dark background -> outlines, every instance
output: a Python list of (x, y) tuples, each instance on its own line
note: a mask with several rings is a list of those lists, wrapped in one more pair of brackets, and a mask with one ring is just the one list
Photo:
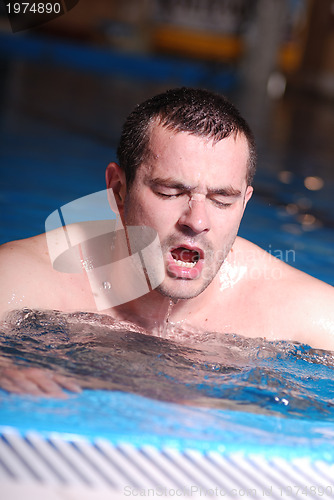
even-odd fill
[(255, 185), (256, 197), (269, 206), (276, 206), (290, 219), (284, 228), (294, 235), (311, 234), (323, 226), (332, 232), (334, 221), (334, 3), (328, 0), (142, 0), (80, 0), (76, 6), (64, 15), (37, 27), (13, 33), (2, 2), (0, 29), (0, 130), (2, 226), (1, 242), (42, 232), (45, 218), (62, 204), (104, 188), (104, 170), (109, 161), (113, 160), (122, 122), (135, 105), (151, 95), (173, 86), (188, 85), (205, 87), (226, 94), (240, 109), (254, 130), (258, 142), (259, 162)]

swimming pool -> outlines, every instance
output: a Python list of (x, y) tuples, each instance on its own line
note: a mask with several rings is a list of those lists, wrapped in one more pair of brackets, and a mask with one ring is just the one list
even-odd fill
[[(244, 362), (246, 366), (227, 367), (215, 363), (203, 367), (203, 363), (188, 364), (191, 352), (179, 357), (177, 367), (160, 363), (161, 352), (167, 355), (173, 344), (163, 344), (163, 339), (152, 340), (127, 332), (127, 347), (144, 351), (135, 371), (132, 358), (124, 358), (124, 340), (121, 334), (113, 352), (120, 354), (118, 372), (121, 376), (113, 390), (87, 389), (80, 395), (71, 395), (67, 401), (37, 399), (1, 393), (2, 457), (2, 477), (5, 482), (45, 485), (55, 488), (63, 487), (69, 496), (70, 486), (87, 487), (94, 494), (105, 489), (114, 495), (137, 496), (151, 488), (157, 496), (167, 493), (171, 496), (207, 496), (209, 490), (219, 487), (219, 493), (211, 495), (232, 498), (244, 496), (300, 497), (303, 487), (309, 496), (333, 496), (334, 390), (332, 359), (328, 353), (315, 353), (303, 347), (285, 345), (273, 352), (267, 343), (253, 351), (253, 358)], [(104, 189), (103, 174), (105, 165), (113, 158), (118, 126), (125, 109), (117, 109), (117, 118), (107, 121), (107, 113), (95, 117), (93, 102), (83, 111), (84, 96), (71, 96), (71, 112), (64, 107), (68, 90), (76, 80), (73, 73), (64, 71), (60, 87), (48, 87), (58, 70), (51, 67), (27, 66), (21, 61), (9, 66), (7, 93), (2, 116), (2, 159), (5, 187), (3, 200), (7, 208), (1, 239), (5, 241), (42, 232), (45, 219), (53, 210), (81, 196)], [(291, 173), (282, 175), (279, 185), (273, 171), (265, 168), (266, 158), (264, 153), (257, 181), (259, 195), (249, 206), (240, 233), (277, 256), (334, 285), (333, 226), (328, 208), (332, 206), (332, 185), (329, 179), (321, 192), (310, 192), (305, 189), (303, 176), (286, 162), (283, 168)], [(113, 88), (114, 100), (107, 107), (119, 106), (118, 98), (124, 86), (135, 94), (153, 93), (152, 85), (141, 91), (128, 81), (120, 80), (107, 83)], [(135, 385), (128, 385), (130, 368), (134, 380), (148, 380), (147, 392)], [(91, 75), (85, 75), (86, 83), (95, 92), (99, 85)], [(174, 371), (183, 368), (185, 378), (179, 383)], [(240, 340), (233, 336), (223, 348), (229, 349)], [(17, 356), (22, 346), (15, 345)], [(41, 82), (37, 89), (32, 85), (37, 81)], [(89, 119), (94, 125), (87, 130)], [(173, 364), (175, 354), (168, 359)], [(176, 393), (182, 404), (172, 395)]]

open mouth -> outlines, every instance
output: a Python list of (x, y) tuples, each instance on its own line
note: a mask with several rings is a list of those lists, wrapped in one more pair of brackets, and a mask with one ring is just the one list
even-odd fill
[(200, 260), (201, 256), (200, 251), (183, 247), (179, 247), (172, 250), (171, 254), (175, 264), (180, 267), (192, 268), (196, 266), (197, 262)]

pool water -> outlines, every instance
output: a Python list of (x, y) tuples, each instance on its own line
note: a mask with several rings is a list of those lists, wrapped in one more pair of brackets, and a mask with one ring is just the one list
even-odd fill
[[(1, 406), (0, 425), (14, 427), (23, 432), (34, 429), (42, 433), (78, 434), (94, 438), (102, 436), (114, 443), (169, 445), (182, 449), (189, 447), (201, 450), (260, 450), (267, 455), (280, 454), (288, 456), (308, 455), (334, 461), (334, 356), (330, 352), (314, 350), (307, 346), (284, 342), (267, 342), (261, 339), (246, 339), (232, 334), (221, 338), (211, 333), (192, 332), (191, 342), (181, 330), (173, 339), (153, 337), (144, 332), (83, 313), (65, 315), (52, 311), (24, 311), (13, 314), (9, 323), (2, 327), (1, 353), (25, 365), (46, 366), (78, 378), (85, 388), (81, 395), (71, 394), (66, 401), (0, 393)], [(80, 75), (73, 71), (13, 60), (7, 67), (1, 126), (2, 201), (6, 210), (0, 235), (3, 242), (44, 232), (44, 221), (49, 214), (63, 205), (87, 194), (104, 189), (104, 167), (113, 159), (121, 122), (134, 103), (161, 89), (162, 85), (155, 82), (141, 86), (114, 76), (101, 80), (90, 74)], [(295, 159), (293, 146), (283, 148), (286, 155), (278, 167), (273, 160), (277, 151), (267, 149), (265, 133), (259, 140), (260, 164), (255, 186), (257, 193), (249, 205), (239, 233), (295, 267), (334, 285), (333, 180), (329, 174), (321, 192), (308, 192), (303, 184), (305, 176), (314, 174), (310, 166), (313, 158), (322, 174), (329, 169), (332, 159), (332, 143), (321, 157), (312, 148), (312, 141), (306, 141), (305, 151), (299, 150), (299, 159), (308, 156), (304, 172), (294, 167)], [(266, 126), (253, 120), (256, 129)], [(278, 178), (277, 174), (287, 170), (289, 174)], [(327, 133), (334, 123), (327, 120)], [(70, 88), (83, 91), (68, 93)]]
[(328, 351), (316, 350), (304, 345), (285, 342), (270, 342), (260, 339), (247, 339), (234, 334), (222, 336), (212, 333), (174, 331), (172, 339), (153, 336), (134, 327), (113, 321), (109, 317), (85, 313), (62, 314), (58, 312), (22, 310), (12, 313), (2, 330), (0, 349), (2, 357), (14, 359), (18, 365), (51, 369), (56, 372), (74, 378), (84, 390), (81, 394), (68, 393), (67, 400), (10, 394), (0, 390), (1, 411), (0, 425), (13, 427), (24, 433), (34, 430), (45, 436), (56, 433), (63, 436), (80, 435), (92, 440), (102, 437), (116, 445), (128, 442), (135, 446), (152, 445), (160, 449), (166, 446), (182, 450), (190, 448), (203, 452), (213, 450), (230, 454), (241, 450), (245, 453), (259, 453), (269, 458), (277, 455), (288, 459), (307, 455), (318, 460), (334, 461), (334, 437), (333, 433), (334, 411), (334, 354)]
[(299, 344), (284, 342), (271, 342), (260, 339), (249, 339), (233, 334), (223, 336), (216, 333), (177, 330), (172, 327), (162, 335), (156, 336), (125, 323), (114, 321), (110, 317), (86, 313), (63, 314), (56, 312), (23, 310), (13, 313), (2, 330), (1, 349), (2, 356), (14, 359), (19, 365), (49, 368), (63, 375), (74, 377), (82, 388), (113, 390), (135, 393), (154, 399), (182, 404), (212, 408), (248, 411), (268, 415), (287, 416), (334, 421), (334, 354)]

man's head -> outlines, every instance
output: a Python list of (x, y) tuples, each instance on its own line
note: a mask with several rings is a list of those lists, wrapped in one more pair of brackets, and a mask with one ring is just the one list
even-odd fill
[(202, 293), (214, 279), (234, 243), (245, 207), (252, 194), (251, 180), (255, 169), (255, 149), (253, 137), (248, 126), (235, 108), (223, 98), (205, 91), (190, 89), (176, 89), (151, 99), (136, 108), (125, 123), (118, 153), (120, 165), (113, 163), (107, 168), (107, 186), (113, 188), (119, 211), (126, 226), (150, 226), (158, 232), (164, 260), (166, 278), (157, 290), (163, 295), (176, 299), (188, 299)]
[(254, 137), (248, 125), (234, 106), (224, 97), (206, 90), (189, 88), (183, 88), (172, 89), (153, 97), (138, 105), (128, 117), (124, 125), (117, 153), (120, 166), (125, 173), (128, 190), (135, 177), (138, 167), (143, 163), (149, 152), (149, 144), (152, 128), (158, 124), (175, 133), (180, 132), (186, 132), (199, 137), (211, 139), (217, 142), (231, 135), (242, 133), (247, 139), (249, 150), (249, 159), (247, 167), (247, 184), (251, 185), (255, 173), (256, 163), (256, 151)]

